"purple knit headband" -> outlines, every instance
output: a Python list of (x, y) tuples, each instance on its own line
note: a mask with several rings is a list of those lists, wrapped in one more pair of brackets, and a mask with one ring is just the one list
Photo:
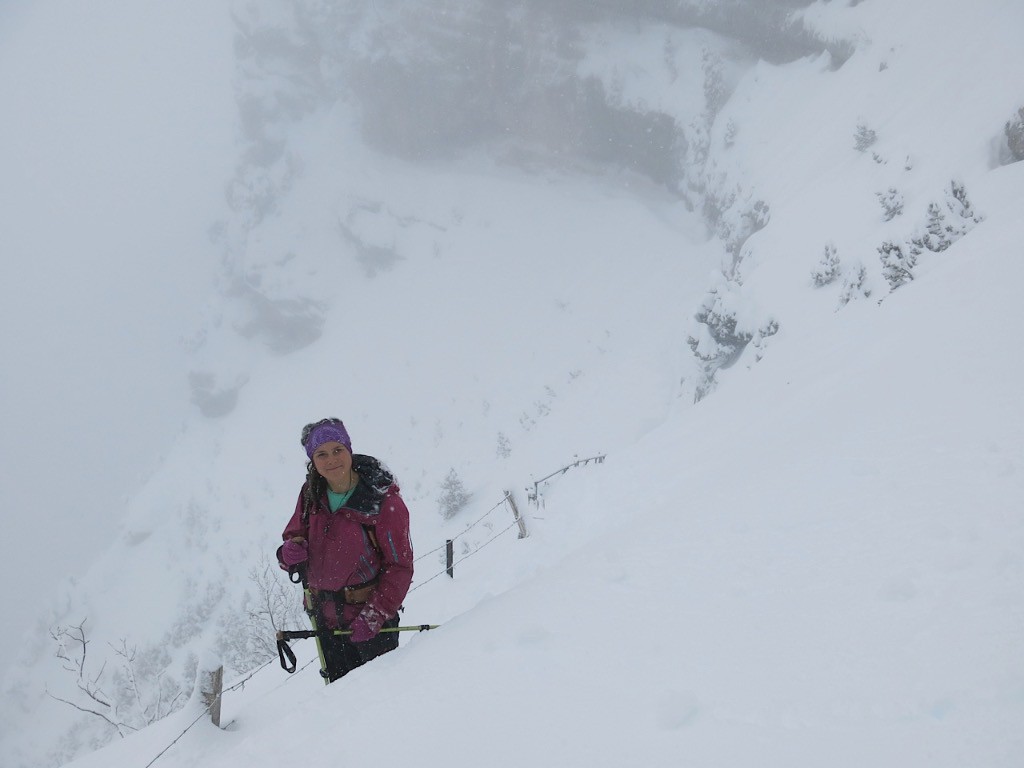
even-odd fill
[(312, 429), (304, 445), (308, 457), (312, 459), (314, 453), (319, 446), (329, 442), (338, 442), (345, 446), (348, 451), (352, 453), (351, 440), (342, 422), (338, 421), (332, 421), (318, 425)]

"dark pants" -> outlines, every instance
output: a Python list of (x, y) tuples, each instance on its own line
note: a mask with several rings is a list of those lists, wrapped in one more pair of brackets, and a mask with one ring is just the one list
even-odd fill
[[(399, 632), (382, 632), (370, 640), (360, 643), (352, 643), (346, 635), (323, 634), (318, 637), (325, 669), (320, 672), (331, 683), (354, 669), (377, 657), (398, 647), (399, 643)], [(399, 617), (395, 616), (384, 623), (383, 628), (393, 628), (399, 626)]]

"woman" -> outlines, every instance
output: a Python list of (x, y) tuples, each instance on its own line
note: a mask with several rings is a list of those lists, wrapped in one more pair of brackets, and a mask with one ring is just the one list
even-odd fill
[[(323, 675), (330, 683), (364, 663), (398, 646), (398, 633), (380, 631), (398, 626), (398, 612), (408, 591), (413, 572), (413, 553), (409, 531), (409, 514), (394, 477), (375, 457), (352, 454), (350, 438), (341, 420), (332, 418), (305, 425), (300, 439), (309, 459), (306, 478), (299, 495), (294, 513), (283, 532), (284, 543), (276, 552), (281, 566), (292, 574), (301, 574), (308, 589), (305, 606), (318, 630)], [(335, 629), (351, 629), (351, 635), (332, 634)]]

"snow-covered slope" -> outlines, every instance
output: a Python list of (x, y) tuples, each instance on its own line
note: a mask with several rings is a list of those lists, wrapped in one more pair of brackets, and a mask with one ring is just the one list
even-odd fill
[[(425, 554), (490, 511), (459, 543), (471, 554), (448, 580), (438, 552), (422, 558), (404, 619), (444, 625), (326, 689), (311, 665), (289, 679), (273, 663), (225, 698), (226, 732), (198, 723), (155, 764), (225, 766), (338, 759), (519, 764), (1018, 765), (1023, 758), (1024, 668), (1015, 650), (1024, 638), (1023, 410), (1014, 404), (1023, 366), (1011, 343), (1020, 281), (1024, 163), (1006, 164), (1004, 125), (1024, 102), (1018, 45), (1024, 12), (1010, 3), (814, 3), (802, 15), (819, 40), (846, 41), (849, 59), (821, 53), (768, 65), (748, 43), (645, 19), (629, 25), (604, 20), (578, 28), (579, 66), (655, 130), (651, 109), (684, 127), (680, 176), (654, 179), (637, 154), (616, 168), (582, 144), (562, 159), (548, 135), (483, 142), (454, 155), (396, 133), (390, 146), (366, 147), (367, 103), (330, 99), (310, 86), (300, 58), (241, 55), (240, 94), (263, 105), (230, 186), (231, 209), (212, 233), (224, 256), (223, 283), (190, 359), (196, 410), (145, 488), (131, 500), (120, 538), (59, 601), (44, 624), (87, 628), (93, 649), (136, 643), (147, 681), (164, 674), (166, 695), (182, 695), (200, 654), (219, 653), (239, 680), (268, 634), (247, 615), (258, 607), (260, 574), (303, 477), (297, 426), (325, 414), (345, 417), (357, 450), (382, 456), (398, 474), (412, 509), (416, 550)], [(91, 731), (67, 732), (75, 712), (40, 691), (73, 699), (76, 687), (41, 641), (9, 680), (12, 710), (3, 746), (16, 765), (81, 748)], [(75, 764), (146, 765), (198, 716), (194, 705)], [(248, 40), (295, 27), (290, 4), (265, 2), (234, 9)], [(523, 488), (561, 465), (602, 452), (608, 460), (574, 469), (547, 484), (541, 509), (525, 506)], [(453, 468), (473, 499), (452, 521), (436, 513), (441, 484)], [(517, 540), (501, 495), (516, 491), (532, 535)], [(944, 215), (948, 248), (927, 239), (930, 202)], [(878, 249), (887, 241), (913, 253), (918, 261), (883, 264)], [(957, 207), (953, 189), (964, 189), (974, 210)]]
[[(241, 690), (226, 693), (223, 733), (202, 719), (157, 764), (227, 766), (307, 761), (415, 760), (424, 764), (553, 765), (681, 764), (1015, 766), (1023, 756), (1020, 645), (1022, 631), (1021, 419), (1010, 388), (977, 384), (1018, 378), (1019, 365), (988, 330), (985, 312), (953, 318), (945, 308), (968, 297), (997, 314), (1016, 307), (1011, 280), (1023, 277), (1006, 230), (978, 239), (968, 258), (1011, 277), (998, 288), (966, 260), (951, 260), (882, 307), (835, 317), (802, 338), (779, 340), (770, 357), (745, 377), (607, 461), (600, 472), (565, 476), (549, 495), (542, 520), (531, 520), (532, 536), (467, 562), (454, 581), (429, 585), (411, 601), (418, 621), (463, 596), (462, 579), (491, 583), (496, 569), (534, 570), (513, 589), (486, 595), (470, 610), (329, 689), (323, 688), (312, 664), (289, 680), (274, 662)], [(146, 764), (202, 713), (193, 708), (153, 730), (74, 764), (79, 767)], [(969, 358), (971, 366), (950, 366), (952, 350)]]

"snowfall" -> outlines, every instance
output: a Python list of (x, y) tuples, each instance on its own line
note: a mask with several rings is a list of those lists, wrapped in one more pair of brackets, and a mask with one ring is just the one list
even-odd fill
[[(786, 4), (832, 49), (769, 60), (727, 33), (648, 19), (576, 19), (576, 76), (604, 84), (620, 106), (668, 115), (692, 137), (677, 187), (634, 169), (553, 150), (550, 135), (479, 141), (432, 154), (390, 147), (366, 133), (371, 103), (301, 82), (304, 65), (332, 84), (327, 59), (285, 59), (311, 31), (295, 21), (318, 2), (188, 0), (173, 4), (58, 0), (0, 7), (0, 240), (3, 250), (3, 523), (8, 559), (0, 700), (0, 763), (6, 768), (198, 768), (298, 765), (1020, 768), (1024, 762), (1024, 360), (1019, 341), (1024, 312), (1024, 162), (1013, 162), (1004, 128), (1024, 105), (1024, 5), (1014, 0), (861, 0)], [(401, 647), (325, 687), (312, 640), (293, 640), (299, 670), (282, 670), (260, 602), (285, 596), (275, 620), (300, 630), (299, 593), (270, 562), (306, 471), (299, 428), (326, 415), (345, 419), (356, 451), (380, 457), (396, 474), (411, 512), (417, 570), (401, 624), (439, 627), (402, 635)], [(910, 244), (925, 233), (931, 203), (954, 228), (947, 248), (923, 250), (902, 281), (883, 270), (882, 243)], [(131, 669), (150, 724), (130, 727), (130, 707), (102, 709)], [(204, 707), (194, 672), (226, 667), (219, 728)], [(724, 94), (709, 115), (708, 50)], [(487, 33), (453, 13), (453, 41)], [(397, 25), (414, 4), (396, 4), (373, 23)], [(454, 483), (469, 499), (455, 510), (443, 500)], [(390, 43), (417, 55), (416, 29)], [(692, 140), (704, 124), (707, 154), (695, 160)], [(74, 627), (88, 637), (88, 657), (76, 656)], [(446, 574), (445, 540), (453, 540), (455, 567)], [(710, 198), (719, 201), (715, 222), (700, 214)]]

